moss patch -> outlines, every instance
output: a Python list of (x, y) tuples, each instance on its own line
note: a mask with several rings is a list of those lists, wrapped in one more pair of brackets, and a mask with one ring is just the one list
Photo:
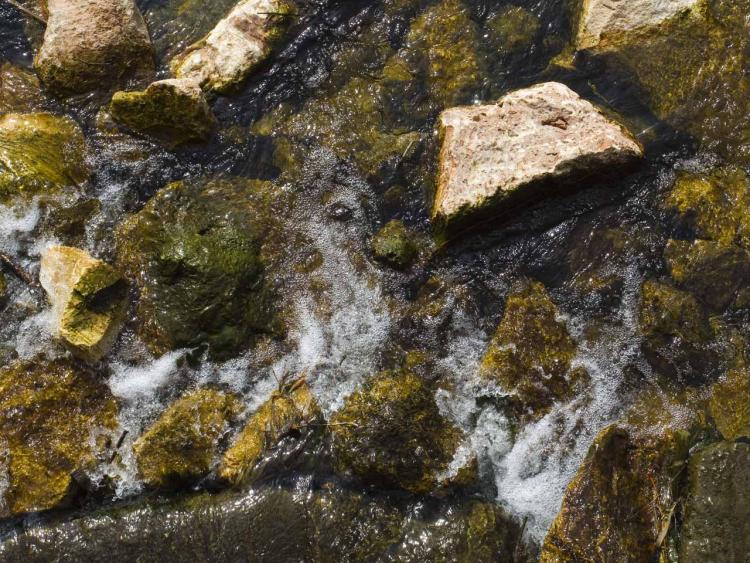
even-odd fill
[(402, 222), (397, 220), (392, 220), (383, 227), (375, 236), (372, 242), (372, 246), (375, 258), (397, 269), (405, 269), (409, 267), (417, 255), (418, 250), (410, 234)]

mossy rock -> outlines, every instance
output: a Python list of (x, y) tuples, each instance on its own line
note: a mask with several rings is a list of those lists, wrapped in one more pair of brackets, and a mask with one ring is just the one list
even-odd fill
[(541, 26), (539, 18), (520, 5), (505, 5), (500, 10), (488, 17), (484, 24), (483, 29), (488, 47), (493, 49), (500, 54), (520, 51), (529, 47), (532, 43)]
[(76, 488), (75, 474), (95, 467), (98, 448), (104, 449), (102, 439), (117, 428), (118, 406), (108, 387), (93, 374), (62, 360), (47, 362), (41, 359), (18, 363), (0, 370), (0, 441), (3, 445), (7, 486), (4, 490), (4, 511), (6, 516), (46, 510), (63, 507), (71, 500)]
[(78, 185), (88, 179), (89, 171), (85, 163), (86, 145), (81, 129), (72, 119), (45, 113), (15, 114), (15, 112), (0, 116), (0, 202), (7, 202), (12, 198), (18, 196), (30, 197), (39, 194), (55, 192), (67, 187)]
[(277, 298), (270, 273), (266, 269), (272, 251), (281, 245), (272, 232), (282, 214), (272, 206), (279, 200), (271, 183), (257, 180), (232, 179), (228, 180), (189, 180), (168, 185), (157, 193), (140, 212), (125, 220), (116, 233), (119, 264), (138, 285), (141, 291), (138, 310), (141, 335), (156, 353), (183, 347), (208, 346), (213, 358), (227, 359), (243, 351), (262, 335), (280, 335), (283, 331), (276, 302)]
[(218, 470), (219, 477), (232, 485), (237, 486), (249, 482), (253, 470), (262, 457), (274, 447), (286, 435), (295, 430), (320, 418), (321, 412), (304, 379), (299, 379), (287, 385), (284, 385), (269, 398), (251, 417), (224, 455)]
[(240, 401), (234, 396), (217, 390), (206, 388), (188, 393), (172, 404), (134, 444), (133, 448), (140, 476), (150, 487), (169, 488), (193, 483), (208, 474), (216, 455), (220, 439), (228, 432), (230, 423), (238, 416), (242, 409)]
[(382, 488), (394, 488), (422, 494), (436, 490), (439, 485), (439, 473), (446, 471), (462, 438), (462, 433), (441, 414), (435, 401), (434, 390), (423, 378), (410, 372), (384, 372), (373, 377), (364, 388), (348, 397), (343, 408), (331, 418), (330, 430), (332, 435), (335, 463), (340, 471), (353, 473), (364, 481)]
[(38, 78), (32, 71), (5, 62), (0, 64), (0, 114), (19, 112), (28, 112), (36, 110), (44, 106), (45, 101)]
[(649, 362), (663, 375), (690, 380), (696, 377), (708, 377), (710, 369), (716, 369), (716, 358), (709, 348), (714, 335), (706, 313), (694, 297), (690, 294), (662, 281), (647, 280), (642, 284), (639, 317), (640, 326), (643, 336), (642, 349)]
[(52, 235), (66, 245), (73, 246), (81, 246), (84, 240), (87, 224), (91, 218), (95, 216), (101, 211), (102, 207), (100, 200), (93, 198), (85, 198), (71, 202), (54, 200), (43, 202), (42, 208), (43, 214), (37, 228), (40, 233)]
[(750, 438), (750, 373), (746, 367), (738, 367), (729, 371), (723, 379), (711, 386), (710, 410), (717, 428), (723, 437), (727, 440), (735, 440), (743, 438)]
[(584, 370), (570, 368), (577, 351), (577, 345), (568, 332), (567, 327), (559, 318), (560, 313), (544, 286), (538, 282), (528, 282), (524, 288), (511, 294), (506, 301), (504, 315), (490, 343), (480, 367), (480, 376), (497, 383), (513, 396), (522, 417), (541, 418), (555, 402), (568, 400), (574, 397), (577, 391), (589, 378)]
[(186, 143), (207, 140), (216, 126), (216, 120), (199, 86), (187, 80), (173, 80), (159, 81), (151, 84), (143, 91), (118, 92), (114, 94), (109, 108), (112, 118), (130, 129), (153, 137), (170, 146), (175, 146)]
[(390, 220), (375, 236), (372, 242), (372, 246), (375, 258), (397, 269), (405, 269), (409, 267), (417, 256), (418, 252), (418, 248), (414, 242), (413, 237), (401, 221), (395, 220)]
[(697, 240), (693, 242), (670, 240), (665, 250), (665, 257), (672, 277), (679, 287), (690, 292), (712, 311), (721, 313), (736, 300), (740, 292), (745, 289), (746, 281), (750, 276), (750, 252), (735, 245), (727, 245), (713, 241)]
[(689, 464), (683, 525), (680, 531), (679, 561), (684, 563), (723, 562), (741, 562), (750, 560), (750, 444), (734, 442), (720, 442), (706, 448), (691, 456)]
[(727, 245), (736, 244), (746, 249), (750, 249), (750, 185), (750, 178), (744, 170), (734, 167), (722, 167), (703, 173), (683, 172), (679, 174), (673, 187), (665, 199), (665, 207), (675, 212), (684, 227), (693, 231), (697, 238), (711, 240)]
[(542, 563), (621, 561), (648, 563), (657, 559), (660, 549), (660, 536), (670, 524), (673, 501), (677, 492), (675, 482), (688, 456), (691, 434), (686, 428), (665, 426), (654, 432), (648, 428), (635, 429), (628, 425), (618, 423), (607, 427), (599, 433), (591, 447), (584, 462), (567, 488), (561, 508), (545, 539), (541, 559)]
[(8, 296), (8, 283), (6, 279), (5, 274), (0, 270), (0, 307), (6, 303)]

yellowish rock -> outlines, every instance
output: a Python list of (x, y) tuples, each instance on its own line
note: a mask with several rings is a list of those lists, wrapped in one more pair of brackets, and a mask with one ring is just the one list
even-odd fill
[(720, 381), (711, 386), (710, 412), (718, 429), (726, 440), (735, 440), (741, 438), (750, 438), (750, 372), (744, 366), (732, 370)]
[(233, 485), (240, 485), (248, 479), (253, 469), (264, 454), (278, 443), (281, 438), (294, 428), (313, 421), (321, 415), (318, 405), (304, 379), (300, 379), (276, 391), (269, 400), (261, 406), (246, 424), (224, 456), (218, 471), (220, 477)]
[(73, 247), (58, 246), (49, 248), (42, 256), (40, 272), (40, 281), (51, 303), (59, 337), (74, 354), (88, 362), (96, 362), (108, 353), (123, 323), (127, 304), (127, 284), (119, 273), (106, 263), (93, 258), (84, 251)]

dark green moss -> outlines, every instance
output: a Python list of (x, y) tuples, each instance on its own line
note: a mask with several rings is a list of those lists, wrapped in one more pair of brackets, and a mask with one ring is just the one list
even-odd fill
[(383, 227), (374, 237), (372, 243), (373, 251), (377, 259), (397, 269), (405, 269), (409, 267), (417, 256), (418, 250), (416, 245), (413, 240), (412, 236), (401, 221), (396, 220), (392, 220)]

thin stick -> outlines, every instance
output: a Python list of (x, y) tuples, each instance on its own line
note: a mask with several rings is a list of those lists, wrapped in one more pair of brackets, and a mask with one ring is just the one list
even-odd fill
[(25, 283), (34, 289), (40, 289), (40, 284), (32, 275), (27, 272), (9, 256), (7, 254), (0, 252), (0, 263), (4, 264), (20, 279)]
[(29, 10), (14, 0), (4, 0), (9, 4), (28, 17), (34, 19), (42, 24), (46, 26), (47, 22), (45, 19)]

